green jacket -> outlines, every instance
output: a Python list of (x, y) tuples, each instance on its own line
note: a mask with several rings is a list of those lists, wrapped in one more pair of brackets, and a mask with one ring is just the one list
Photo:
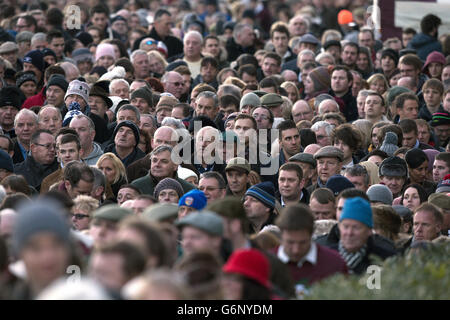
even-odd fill
[[(133, 181), (131, 184), (137, 187), (143, 194), (147, 194), (153, 196), (154, 196), (154, 192), (155, 188), (158, 183), (158, 182), (152, 175), (151, 177), (150, 173), (146, 175)], [(191, 184), (186, 181), (181, 179), (176, 176), (174, 179), (180, 183), (183, 189), (184, 193), (186, 193), (191, 190), (196, 188), (195, 187), (195, 186)]]

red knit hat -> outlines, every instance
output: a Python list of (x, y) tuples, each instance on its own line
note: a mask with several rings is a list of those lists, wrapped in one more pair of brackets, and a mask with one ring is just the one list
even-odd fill
[(259, 250), (253, 249), (241, 249), (233, 252), (227, 262), (223, 267), (223, 272), (228, 273), (236, 273), (247, 277), (257, 282), (267, 288), (271, 287), (269, 281), (270, 271), (270, 266), (268, 260)]
[(442, 64), (443, 65), (447, 64), (446, 63), (446, 59), (444, 55), (440, 52), (436, 51), (433, 51), (428, 55), (425, 63), (423, 67), (422, 71), (425, 71), (429, 64), (433, 62)]

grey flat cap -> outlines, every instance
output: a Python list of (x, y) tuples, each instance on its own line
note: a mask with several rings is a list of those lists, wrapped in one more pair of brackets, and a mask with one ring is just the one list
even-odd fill
[(309, 164), (314, 168), (316, 168), (317, 164), (317, 163), (312, 154), (304, 153), (300, 152), (302, 153), (298, 153), (293, 156), (289, 158), (289, 161), (296, 162), (300, 162)]
[(314, 159), (318, 160), (317, 159), (325, 157), (332, 158), (336, 158), (341, 162), (342, 162), (344, 158), (344, 154), (341, 150), (336, 147), (332, 146), (326, 146), (318, 150), (314, 155)]

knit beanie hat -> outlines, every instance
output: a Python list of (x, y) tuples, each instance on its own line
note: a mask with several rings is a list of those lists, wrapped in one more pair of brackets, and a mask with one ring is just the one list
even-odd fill
[(77, 80), (74, 80), (69, 83), (68, 89), (65, 95), (64, 99), (65, 99), (70, 95), (72, 94), (81, 96), (85, 101), (88, 106), (89, 102), (89, 95), (90, 89), (89, 85), (85, 82)]
[(450, 113), (446, 111), (439, 111), (441, 112), (437, 112), (432, 115), (431, 126), (435, 127), (436, 126), (445, 125), (449, 125), (450, 123)]
[(148, 87), (144, 86), (134, 91), (133, 92), (131, 95), (131, 100), (135, 99), (136, 98), (141, 98), (145, 100), (152, 109), (154, 105), (153, 104), (152, 92), (151, 91)]
[(389, 48), (382, 50), (381, 59), (382, 59), (387, 56), (389, 56), (395, 62), (395, 66), (399, 65), (398, 64), (399, 58), (399, 54), (394, 50), (390, 48)]
[(249, 92), (243, 96), (240, 102), (240, 108), (241, 110), (243, 106), (250, 105), (254, 107), (259, 107), (261, 106), (261, 102), (259, 97), (254, 93), (253, 92)]
[(77, 63), (85, 61), (89, 61), (93, 63), (94, 63), (93, 55), (92, 54), (89, 49), (85, 48), (81, 48), (74, 50), (72, 54), (72, 59), (76, 61)]
[(21, 106), (23, 102), (21, 96), (21, 92), (19, 88), (15, 86), (7, 86), (0, 89), (0, 108), (6, 106), (12, 106), (18, 109), (20, 109)]
[(178, 205), (179, 207), (183, 206), (187, 206), (195, 209), (199, 211), (205, 208), (207, 204), (207, 199), (203, 191), (197, 190), (198, 189), (194, 189), (184, 194), (180, 199)]
[(392, 205), (393, 200), (393, 196), (392, 193), (389, 188), (385, 185), (380, 184), (377, 184), (370, 186), (366, 193), (369, 198), (370, 202), (380, 202), (387, 205)]
[(53, 74), (50, 78), (47, 84), (47, 89), (51, 86), (55, 86), (53, 85), (60, 87), (63, 91), (67, 91), (69, 84), (63, 75), (57, 74)]
[(276, 208), (275, 207), (275, 190), (274, 186), (272, 182), (267, 181), (257, 184), (256, 184), (251, 187), (246, 191), (245, 196), (251, 196), (257, 199), (263, 203), (266, 206), (272, 209)]
[(318, 67), (309, 72), (309, 76), (313, 82), (315, 91), (320, 91), (329, 90), (331, 85), (331, 78), (327, 68), (325, 67)]
[(170, 178), (165, 178), (159, 182), (156, 186), (154, 192), (154, 196), (157, 200), (158, 199), (160, 192), (167, 189), (171, 189), (176, 191), (178, 195), (179, 198), (183, 197), (184, 191), (181, 185), (177, 180)]
[(79, 31), (75, 36), (75, 38), (81, 41), (85, 47), (89, 46), (93, 41), (93, 39), (91, 35), (87, 32), (83, 31)]
[(348, 199), (344, 203), (343, 210), (339, 220), (340, 222), (345, 219), (350, 219), (358, 221), (364, 224), (369, 228), (373, 228), (372, 210), (369, 202), (361, 197), (357, 197)]
[(19, 73), (16, 79), (16, 85), (19, 89), (21, 85), (28, 81), (31, 81), (35, 83), (33, 84), (37, 84), (37, 79), (35, 73), (32, 71), (26, 71)]
[(114, 48), (114, 47), (112, 44), (102, 43), (98, 45), (96, 51), (95, 61), (98, 61), (101, 57), (105, 56), (109, 56), (113, 58), (114, 59), (116, 59)]
[(270, 286), (269, 277), (270, 279), (270, 265), (268, 260), (265, 255), (256, 249), (240, 249), (234, 251), (222, 269), (224, 273), (229, 273), (242, 275), (255, 281), (264, 287), (269, 288)]
[(33, 50), (29, 52), (24, 56), (23, 61), (25, 63), (29, 63), (33, 64), (36, 68), (42, 72), (44, 72), (45, 66), (44, 56), (42, 52), (39, 50)]
[(408, 170), (406, 161), (398, 157), (394, 156), (387, 158), (383, 160), (379, 167), (379, 175), (380, 177), (384, 176), (403, 177), (407, 178)]
[(447, 64), (446, 63), (446, 59), (444, 55), (440, 52), (436, 51), (434, 51), (427, 55), (426, 61), (423, 67), (422, 71), (426, 71), (427, 68), (430, 63), (439, 63), (443, 65)]
[(136, 144), (135, 142), (135, 147), (139, 144), (140, 138), (139, 128), (136, 125), (136, 124), (129, 120), (126, 120), (119, 122), (114, 130), (112, 137), (113, 142), (115, 139), (115, 137), (118, 131), (121, 127), (125, 126), (131, 129), (133, 132), (135, 138)]
[(409, 168), (414, 169), (418, 168), (421, 165), (426, 161), (428, 161), (428, 158), (424, 151), (418, 148), (413, 148), (409, 150), (408, 150), (405, 155), (405, 160), (408, 165)]
[(442, 181), (441, 180), (437, 186), (436, 193), (445, 193), (450, 192), (450, 174), (447, 174)]
[(347, 178), (343, 176), (338, 174), (339, 175), (334, 175), (329, 178), (327, 182), (325, 187), (331, 190), (334, 194), (336, 196), (342, 191), (346, 189), (353, 188), (355, 188), (354, 184), (347, 179)]
[(14, 172), (13, 162), (11, 157), (10, 157), (8, 153), (1, 149), (0, 150), (0, 169), (3, 169), (9, 172)]
[(380, 148), (378, 148), (382, 151), (386, 152), (388, 155), (389, 156), (393, 156), (395, 152), (398, 148), (398, 139), (397, 135), (393, 132), (390, 132), (390, 131), (386, 133), (384, 140)]
[(107, 72), (107, 69), (105, 67), (101, 66), (97, 66), (93, 67), (89, 74), (91, 75), (96, 74), (97, 74), (101, 77), (103, 75)]
[(412, 91), (405, 87), (399, 86), (393, 86), (388, 92), (386, 101), (387, 105), (388, 106), (392, 105), (392, 103), (398, 95), (402, 94), (407, 92), (412, 93)]
[(56, 60), (57, 58), (56, 54), (52, 49), (48, 48), (44, 48), (42, 51), (43, 55), (43, 57), (49, 56), (53, 56)]
[(68, 111), (64, 117), (62, 126), (64, 127), (69, 125), (73, 117), (83, 114), (81, 110), (81, 107), (79, 103), (75, 101), (73, 101), (68, 107)]
[(63, 215), (62, 209), (54, 202), (47, 200), (38, 200), (33, 202), (26, 204), (19, 208), (16, 222), (14, 226), (12, 240), (13, 247), (16, 253), (19, 254), (28, 241), (34, 236), (41, 233), (51, 233), (60, 239), (64, 244), (68, 245), (70, 241), (70, 230), (67, 222)]

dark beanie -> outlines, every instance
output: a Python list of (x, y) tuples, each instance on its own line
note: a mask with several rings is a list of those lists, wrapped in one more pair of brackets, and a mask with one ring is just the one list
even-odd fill
[(135, 147), (139, 144), (140, 138), (139, 130), (137, 126), (131, 121), (127, 120), (125, 120), (117, 124), (116, 128), (114, 129), (113, 136), (113, 140), (115, 140), (115, 137), (118, 131), (121, 127), (125, 126), (131, 129), (132, 129), (133, 132), (135, 137), (136, 142)]
[(31, 81), (37, 84), (37, 81), (35, 73), (32, 71), (22, 71), (17, 74), (16, 81), (16, 85), (18, 88), (26, 82)]
[(82, 32), (78, 32), (75, 36), (76, 39), (80, 40), (85, 47), (86, 47), (93, 42), (93, 39), (91, 35), (87, 32), (81, 31)]
[(340, 192), (346, 189), (353, 188), (355, 187), (353, 183), (345, 177), (341, 175), (333, 175), (333, 176), (329, 178), (327, 182), (325, 187), (331, 190), (335, 196), (339, 195)]
[(39, 50), (33, 50), (29, 52), (28, 52), (23, 59), (24, 64), (25, 63), (29, 63), (33, 64), (36, 68), (42, 72), (44, 72), (45, 66), (44, 56), (42, 52)]
[(245, 196), (251, 196), (257, 199), (262, 202), (265, 206), (269, 208), (274, 209), (276, 204), (275, 199), (275, 190), (274, 186), (272, 182), (267, 181), (252, 186), (246, 191)]
[(155, 106), (153, 104), (152, 93), (150, 89), (147, 89), (149, 88), (145, 86), (133, 91), (133, 93), (131, 95), (131, 100), (135, 98), (141, 98), (145, 100), (148, 104), (151, 107)]
[(384, 49), (381, 54), (381, 59), (382, 59), (387, 56), (388, 56), (393, 60), (394, 60), (396, 66), (398, 64), (399, 58), (399, 54), (394, 50), (390, 48), (386, 48), (388, 49)]
[(53, 56), (56, 60), (57, 58), (56, 54), (52, 49), (48, 48), (44, 48), (42, 51), (43, 55), (43, 57), (49, 56)]
[(172, 189), (176, 191), (180, 199), (183, 196), (184, 192), (182, 187), (180, 183), (176, 180), (171, 178), (165, 178), (159, 182), (156, 186), (154, 192), (154, 196), (157, 200), (158, 199), (160, 192), (167, 189)]
[(9, 172), (14, 172), (13, 162), (11, 157), (10, 157), (8, 153), (1, 149), (0, 150), (0, 169), (4, 169)]
[(20, 207), (18, 211), (17, 220), (14, 227), (12, 242), (16, 254), (19, 254), (28, 241), (34, 236), (41, 233), (50, 233), (54, 235), (65, 244), (68, 245), (70, 241), (70, 231), (68, 223), (63, 214), (63, 209), (53, 202), (48, 200), (39, 200)]
[(3, 87), (0, 91), (0, 108), (6, 106), (12, 106), (18, 109), (22, 106), (23, 100), (21, 96), (21, 92), (17, 87), (13, 86), (5, 86), (7, 87)]
[(450, 123), (450, 113), (444, 110), (445, 111), (440, 111), (435, 113), (432, 115), (431, 126), (435, 127), (436, 126), (445, 125), (449, 125)]
[(63, 75), (57, 74), (53, 74), (50, 78), (47, 84), (47, 90), (50, 86), (54, 86), (54, 85), (59, 87), (65, 92), (67, 91), (69, 84)]
[(413, 148), (406, 152), (405, 156), (405, 160), (408, 165), (409, 168), (414, 169), (418, 168), (421, 165), (426, 161), (428, 161), (428, 157), (424, 151), (418, 148)]
[(194, 132), (195, 126), (194, 128), (194, 123), (197, 121), (201, 122), (201, 126), (198, 127), (200, 128), (204, 128), (202, 127), (210, 126), (217, 129), (217, 125), (215, 124), (213, 120), (206, 116), (196, 116), (198, 117), (194, 117), (189, 123), (189, 127), (188, 129), (190, 133)]

